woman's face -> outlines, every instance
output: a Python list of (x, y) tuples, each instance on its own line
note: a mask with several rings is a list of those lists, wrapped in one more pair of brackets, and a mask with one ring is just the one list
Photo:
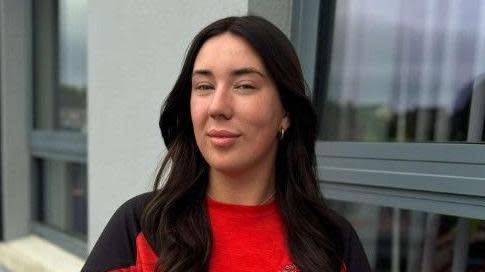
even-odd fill
[(195, 60), (192, 78), (192, 87), (190, 104), (192, 121), (196, 141), (201, 153), (212, 169), (229, 174), (238, 174), (252, 169), (256, 169), (261, 165), (274, 165), (278, 143), (278, 133), (282, 128), (286, 130), (289, 126), (289, 120), (281, 104), (275, 84), (266, 70), (260, 58), (244, 39), (229, 33), (224, 33), (207, 40), (201, 48)]

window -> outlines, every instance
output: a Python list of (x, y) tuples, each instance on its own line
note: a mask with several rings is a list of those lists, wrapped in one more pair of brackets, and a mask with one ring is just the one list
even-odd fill
[[(330, 70), (326, 86), (320, 86), (319, 96), (324, 96), (319, 107), (321, 119), (320, 139), (326, 141), (407, 142), (435, 142), (466, 141), (469, 121), (471, 98), (475, 83), (485, 74), (485, 30), (483, 21), (485, 16), (485, 3), (481, 1), (385, 1), (381, 0), (363, 1), (347, 1), (336, 1), (334, 26), (330, 59)], [(481, 142), (485, 141), (485, 132), (479, 138), (468, 141)], [(483, 118), (471, 121), (483, 124)]]
[(33, 110), (31, 144), (33, 167), (33, 208), (34, 232), (61, 244), (65, 248), (81, 256), (86, 254), (87, 218), (87, 191), (86, 130), (87, 126), (86, 109), (87, 81), (86, 53), (87, 1), (77, 0), (33, 1)]
[(330, 205), (350, 220), (359, 234), (374, 271), (479, 271), (485, 269), (485, 261), (483, 257), (485, 208), (485, 131), (485, 1), (481, 0), (391, 0), (295, 1), (292, 20), (292, 39), (302, 62), (303, 68), (319, 118), (319, 132), (316, 150), (318, 171), (323, 193), (330, 200)]
[(453, 267), (452, 271), (480, 271), (484, 270), (485, 260), (484, 250), (485, 244), (485, 221), (477, 219), (470, 220), (457, 217), (410, 210), (400, 210), (397, 214), (394, 208), (339, 201), (333, 201), (329, 203), (338, 211), (346, 216), (356, 229), (367, 254), (374, 271), (449, 271)]

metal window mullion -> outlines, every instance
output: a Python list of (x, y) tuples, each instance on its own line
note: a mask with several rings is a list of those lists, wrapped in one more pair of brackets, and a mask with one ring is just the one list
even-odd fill
[(467, 142), (475, 143), (481, 141), (482, 134), (484, 129), (485, 111), (485, 74), (483, 74), (474, 81), (472, 95), (470, 106), (470, 113), (468, 130), (467, 137)]
[(31, 151), (33, 157), (51, 160), (59, 160), (82, 163), (87, 163), (87, 137), (85, 134), (76, 132), (53, 131), (45, 130), (34, 130), (31, 134)]

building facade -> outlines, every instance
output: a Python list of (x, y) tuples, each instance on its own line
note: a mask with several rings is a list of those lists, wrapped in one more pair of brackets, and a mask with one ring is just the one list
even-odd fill
[(485, 85), (485, 0), (330, 0), (326, 1), (280, 0), (140, 1), (118, 0), (99, 1), (77, 0), (0, 0), (0, 238), (6, 244), (30, 237), (41, 238), (83, 261), (116, 208), (132, 196), (151, 190), (157, 168), (165, 150), (158, 128), (160, 107), (174, 83), (190, 40), (201, 28), (216, 19), (232, 15), (256, 14), (269, 19), (287, 34), (299, 54), (311, 98), (319, 116), (319, 132), (316, 150), (322, 191), (331, 206), (347, 218), (357, 230), (374, 271), (482, 271), (485, 267)]

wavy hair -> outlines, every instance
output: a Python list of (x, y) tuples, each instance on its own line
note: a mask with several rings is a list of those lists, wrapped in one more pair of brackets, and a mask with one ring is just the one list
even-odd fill
[(320, 191), (315, 168), (316, 159), (314, 150), (317, 130), (317, 117), (310, 101), (305, 94), (305, 84), (298, 58), (289, 40), (279, 29), (265, 19), (255, 16), (242, 16), (221, 19), (207, 26), (195, 36), (187, 52), (181, 72), (162, 108), (159, 125), (163, 139), (168, 151), (157, 174), (153, 189), (153, 197), (145, 208), (142, 219), (142, 229), (160, 255), (156, 271), (174, 272), (207, 271), (211, 254), (212, 242), (212, 235), (205, 202), (208, 183), (208, 173), (209, 167), (196, 145), (190, 113), (191, 78), (195, 59), (202, 45), (212, 37), (228, 32), (245, 39), (260, 57), (276, 85), (283, 107), (289, 115), (291, 125), (285, 133), (285, 138), (279, 142), (276, 160), (275, 198), (284, 223), (290, 255), (295, 265), (305, 272), (338, 271), (340, 264), (340, 235), (331, 211), (327, 207)]

